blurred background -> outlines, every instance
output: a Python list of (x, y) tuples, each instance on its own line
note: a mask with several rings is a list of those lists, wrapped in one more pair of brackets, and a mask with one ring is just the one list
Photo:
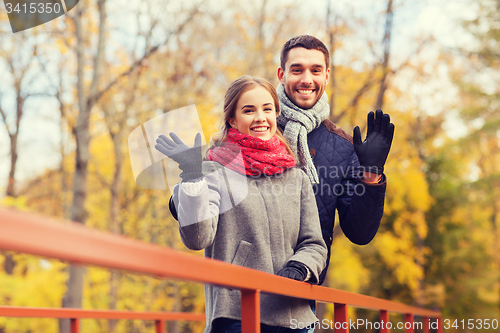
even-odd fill
[[(4, 6), (0, 4), (0, 205), (83, 223), (88, 227), (119, 234), (202, 256), (203, 252), (188, 251), (180, 241), (177, 226), (168, 209), (169, 190), (145, 190), (136, 185), (132, 171), (127, 142), (129, 134), (141, 124), (168, 111), (195, 104), (207, 139), (220, 127), (224, 92), (232, 81), (244, 73), (264, 77), (275, 84), (281, 46), (294, 35), (311, 34), (321, 39), (331, 51), (331, 79), (326, 91), (330, 98), (331, 120), (350, 134), (357, 124), (365, 131), (367, 112), (380, 108), (390, 115), (397, 129), (386, 167), (388, 182), (384, 217), (376, 238), (367, 246), (352, 245), (337, 226), (335, 230), (331, 261), (326, 286), (443, 311), (444, 319), (500, 319), (500, 66), (500, 0), (378, 0), (374, 1), (318, 0), (307, 2), (295, 0), (184, 0), (81, 0), (75, 10), (44, 25), (12, 34)], [(84, 308), (147, 311), (204, 311), (203, 286), (89, 267), (83, 269), (60, 262), (4, 251), (0, 253), (0, 305), (47, 307), (80, 306)], [(0, 317), (0, 333), (23, 332), (65, 332), (64, 324), (52, 319), (21, 319)], [(81, 332), (153, 332), (153, 324), (141, 321), (83, 320)], [(168, 332), (202, 332), (204, 323), (168, 322)], [(350, 308), (350, 317), (377, 321), (378, 312)], [(319, 305), (318, 318), (332, 318), (333, 308)]]

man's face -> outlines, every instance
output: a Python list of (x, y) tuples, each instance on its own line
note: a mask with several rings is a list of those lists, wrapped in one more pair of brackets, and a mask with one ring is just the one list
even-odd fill
[(288, 98), (296, 105), (303, 109), (308, 109), (313, 107), (322, 95), (329, 80), (330, 69), (326, 67), (324, 55), (320, 50), (310, 50), (300, 47), (296, 47), (289, 51), (284, 71), (278, 67), (278, 78), (283, 85)]

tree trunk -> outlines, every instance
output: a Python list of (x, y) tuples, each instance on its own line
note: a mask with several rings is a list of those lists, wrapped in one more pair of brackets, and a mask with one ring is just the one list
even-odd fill
[(4, 260), (3, 264), (4, 272), (9, 275), (12, 275), (15, 267), (15, 262), (11, 253), (5, 253), (4, 256)]
[[(179, 286), (177, 282), (173, 282), (172, 284), (173, 288), (173, 292), (172, 297), (173, 295), (174, 302), (172, 310), (174, 312), (180, 312), (181, 310), (180, 303), (181, 305), (181, 299), (179, 290)], [(180, 326), (178, 321), (168, 321), (166, 327), (167, 325), (167, 332), (170, 333), (180, 333)]]
[[(0, 107), (0, 116), (4, 123), (10, 142), (10, 167), (6, 191), (6, 196), (15, 197), (17, 196), (15, 189), (15, 177), (18, 158), (18, 140), (20, 128), (20, 125), (23, 115), (24, 102), (30, 95), (25, 93), (26, 89), (23, 92), (21, 84), (30, 66), (29, 64), (22, 68), (17, 68), (14, 65), (14, 59), (19, 57), (15, 55), (10, 55), (5, 58), (8, 65), (14, 78), (14, 89), (16, 93), (16, 104), (15, 125), (13, 129), (10, 128), (8, 122), (6, 112)], [(4, 256), (3, 269), (7, 275), (12, 275), (16, 266), (16, 262), (12, 253), (4, 252), (0, 252)], [(7, 305), (10, 301), (10, 296), (6, 296), (4, 304)], [(5, 328), (0, 326), (0, 333), (5, 332)], [(36, 53), (36, 45), (33, 52)]]
[[(14, 134), (10, 132), (5, 112), (0, 107), (0, 112), (6, 127), (6, 129), (10, 139), (10, 155), (11, 159), (6, 196), (16, 197), (15, 188), (15, 174), (18, 157), (17, 151), (17, 147), (20, 125), (23, 114), (24, 99), (21, 95), (21, 82), (23, 75), (20, 79), (16, 79), (15, 88), (17, 92), (16, 107), (16, 121), (14, 130)], [(3, 268), (4, 272), (8, 275), (13, 275), (16, 264), (12, 253), (5, 252), (7, 253), (3, 253), (4, 257)], [(0, 327), (0, 333), (4, 332), (4, 327)], [(10, 302), (10, 297), (7, 297), (6, 303)], [(14, 73), (13, 69), (12, 73)]]
[(61, 182), (61, 189), (60, 200), (61, 200), (63, 219), (70, 219), (69, 212), (69, 206), (67, 198), (68, 192), (67, 176), (68, 176), (64, 163), (65, 157), (64, 135), (63, 130), (63, 119), (61, 116), (61, 137), (60, 148), (61, 162), (60, 166)]
[[(74, 16), (75, 31), (77, 42), (76, 52), (77, 60), (77, 89), (79, 112), (76, 128), (74, 129), (76, 141), (76, 164), (73, 183), (73, 200), (70, 215), (73, 221), (85, 224), (87, 217), (87, 212), (85, 207), (85, 203), (87, 194), (87, 180), (89, 156), (90, 134), (89, 130), (90, 122), (90, 115), (93, 103), (89, 103), (97, 92), (99, 79), (100, 79), (103, 62), (105, 27), (106, 14), (105, 9), (105, 0), (99, 0), (98, 3), (100, 18), (99, 25), (99, 37), (98, 48), (94, 63), (94, 73), (88, 97), (85, 93), (84, 75), (85, 57), (85, 42), (82, 24), (83, 6), (77, 6)], [(67, 290), (62, 302), (62, 307), (81, 308), (82, 303), (83, 278), (85, 270), (82, 266), (71, 264), (69, 270), (69, 277), (67, 283)], [(70, 329), (68, 320), (60, 320), (60, 333), (69, 333)]]
[[(499, 254), (500, 246), (500, 228), (498, 228), (497, 223), (497, 217), (499, 213), (499, 208), (498, 210), (499, 205), (497, 200), (492, 195), (493, 204), (492, 202), (493, 211), (491, 217), (492, 228), (495, 236), (496, 252), (495, 250), (496, 255), (497, 267), (500, 267), (500, 258)], [(500, 309), (500, 289), (498, 292), (498, 299), (497, 304), (499, 311)], [(495, 186), (491, 185), (492, 186), (491, 193), (498, 193), (498, 191), (495, 191)], [(496, 283), (500, 284), (500, 278), (498, 278), (498, 282)]]
[(385, 32), (383, 40), (384, 48), (384, 59), (382, 67), (382, 71), (383, 71), (376, 103), (375, 105), (375, 109), (382, 109), (384, 101), (384, 96), (388, 86), (388, 66), (390, 55), (390, 46), (392, 27), (393, 10), (392, 8), (393, 0), (388, 0), (388, 3), (386, 15), (386, 21)]
[[(63, 307), (77, 308), (81, 308), (82, 300), (83, 277), (85, 271), (84, 267), (79, 265), (71, 264), (69, 267), (69, 278), (67, 282), (67, 291), (63, 299), (62, 304)], [(59, 322), (59, 328), (60, 332), (70, 333), (70, 324), (69, 319), (60, 319)]]
[[(70, 214), (71, 220), (80, 223), (85, 224), (87, 216), (85, 205), (87, 190), (86, 182), (88, 170), (90, 134), (89, 130), (90, 108), (87, 107), (86, 98), (84, 91), (84, 75), (83, 71), (84, 63), (84, 43), (81, 19), (83, 6), (78, 6), (74, 17), (77, 40), (77, 55), (78, 67), (77, 74), (78, 80), (77, 85), (79, 104), (79, 115), (77, 125), (75, 129), (76, 147), (76, 164), (73, 183), (73, 200)], [(81, 308), (81, 294), (83, 286), (83, 275), (84, 271), (83, 267), (71, 264), (69, 272), (69, 278), (67, 284), (68, 289), (63, 301), (63, 307), (70, 307)], [(67, 333), (68, 331), (63, 330), (62, 333)]]
[[(21, 120), (23, 116), (23, 112), (24, 104), (26, 97), (22, 97), (21, 86), (21, 82), (24, 76), (25, 70), (23, 70), (21, 77), (16, 78), (14, 84), (16, 92), (16, 110), (15, 125), (13, 133), (11, 133), (7, 124), (6, 114), (0, 109), (10, 140), (10, 155), (11, 159), (10, 168), (6, 193), (7, 196), (16, 197), (15, 190), (15, 175), (18, 156), (17, 151), (19, 133)], [(13, 75), (15, 72), (13, 65), (10, 63), (12, 70)]]
[(6, 196), (15, 197), (15, 174), (17, 161), (18, 157), (17, 152), (17, 143), (19, 131), (20, 123), (21, 119), (23, 115), (23, 108), (24, 100), (21, 96), (21, 90), (20, 81), (22, 80), (22, 76), (21, 79), (16, 80), (15, 88), (17, 92), (16, 105), (16, 125), (14, 129), (14, 133), (11, 133), (7, 121), (7, 117), (4, 111), (0, 109), (1, 114), (6, 127), (7, 132), (9, 136), (10, 142), (10, 155), (11, 159), (10, 168), (8, 179), (8, 183), (6, 191)]
[(9, 175), (8, 180), (8, 185), (6, 191), (6, 196), (16, 197), (15, 196), (15, 174), (17, 161), (18, 157), (17, 150), (17, 134), (13, 135), (10, 135), (11, 140), (10, 144), (11, 148), (11, 159)]
[(335, 94), (336, 90), (335, 69), (334, 57), (335, 49), (335, 40), (336, 22), (336, 18), (333, 27), (330, 22), (330, 18), (332, 10), (331, 9), (331, 2), (332, 1), (328, 0), (327, 7), (327, 16), (326, 20), (327, 26), (327, 30), (329, 35), (330, 49), (330, 69), (331, 67), (330, 75), (330, 80), (331, 92), (329, 97), (330, 109), (330, 114), (329, 119), (333, 121), (334, 117), (335, 107)]
[[(113, 142), (115, 157), (115, 168), (113, 180), (110, 191), (111, 192), (110, 207), (110, 231), (115, 234), (121, 234), (121, 230), (119, 218), (120, 204), (119, 199), (119, 195), (121, 188), (121, 182), (122, 164), (123, 156), (121, 148), (121, 140), (122, 136), (120, 132), (124, 130), (120, 127), (119, 132), (115, 134), (111, 134)], [(117, 310), (118, 291), (120, 275), (119, 271), (111, 271), (110, 281), (109, 302), (108, 306), (110, 310)], [(118, 320), (108, 320), (109, 327), (109, 331), (113, 332), (117, 324)]]
[[(110, 310), (117, 310), (118, 292), (120, 279), (121, 275), (119, 271), (111, 270), (110, 281), (109, 302), (108, 306)], [(115, 329), (118, 322), (118, 320), (114, 319), (109, 319), (108, 322), (109, 332), (113, 333)]]

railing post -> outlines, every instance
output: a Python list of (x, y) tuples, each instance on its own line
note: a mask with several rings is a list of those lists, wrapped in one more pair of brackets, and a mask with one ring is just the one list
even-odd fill
[[(413, 328), (414, 322), (414, 315), (410, 313), (409, 314), (405, 314), (405, 332), (408, 333), (414, 333), (414, 326)], [(409, 323), (409, 325), (406, 324)]]
[(390, 331), (387, 325), (387, 324), (389, 321), (389, 316), (388, 311), (384, 310), (380, 310), (380, 333), (389, 333)]
[(423, 330), (424, 333), (429, 333), (430, 331), (430, 321), (428, 316), (425, 316), (423, 322), (424, 327)]
[(260, 333), (260, 292), (256, 290), (241, 289), (241, 305), (242, 333)]
[(79, 333), (79, 319), (77, 318), (71, 318), (70, 321), (70, 332), (73, 333)]
[(440, 316), (439, 318), (438, 316), (437, 320), (437, 324), (438, 328), (437, 329), (437, 333), (443, 333), (443, 326), (442, 326), (443, 324)]
[(157, 320), (155, 321), (156, 333), (165, 333), (165, 322), (162, 320)]
[(334, 304), (334, 332), (337, 333), (348, 333), (349, 331), (348, 314), (348, 308), (347, 304), (335, 303)]

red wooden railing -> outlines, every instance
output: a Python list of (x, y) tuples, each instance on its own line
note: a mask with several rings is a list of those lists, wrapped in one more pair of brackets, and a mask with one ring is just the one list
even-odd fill
[[(354, 324), (348, 320), (348, 306), (360, 307), (379, 311), (380, 315), (379, 328), (381, 333), (389, 332), (390, 327), (380, 325), (389, 322), (389, 312), (405, 314), (405, 322), (403, 327), (407, 333), (415, 333), (414, 316), (424, 317), (422, 332), (430, 332), (430, 319), (437, 319), (437, 333), (442, 333), (441, 313), (439, 312), (363, 295), (308, 284), (247, 268), (178, 252), (171, 249), (117, 235), (96, 231), (74, 222), (60, 223), (44, 217), (0, 208), (0, 249), (9, 250), (68, 261), (77, 264), (91, 265), (151, 275), (161, 278), (171, 278), (212, 284), (241, 289), (242, 333), (260, 333), (260, 293), (269, 293), (314, 300), (334, 304), (334, 320), (330, 326), (335, 328), (335, 332), (347, 333)], [(0, 306), (0, 316), (9, 317), (32, 317), (71, 318), (71, 333), (79, 333), (79, 318), (131, 319), (155, 320), (157, 333), (164, 332), (164, 320), (204, 320), (203, 314), (114, 311), (73, 309), (49, 309)]]
[(205, 321), (205, 314), (179, 313), (153, 312), (118, 311), (114, 310), (93, 310), (79, 309), (57, 308), (40, 308), (24, 307), (0, 306), (0, 316), (7, 317), (53, 318), (61, 319), (64, 318), (70, 319), (72, 333), (79, 333), (79, 319), (115, 319), (138, 320), (150, 320), (155, 322), (156, 333), (165, 333), (165, 321), (173, 321), (177, 320), (192, 321)]

